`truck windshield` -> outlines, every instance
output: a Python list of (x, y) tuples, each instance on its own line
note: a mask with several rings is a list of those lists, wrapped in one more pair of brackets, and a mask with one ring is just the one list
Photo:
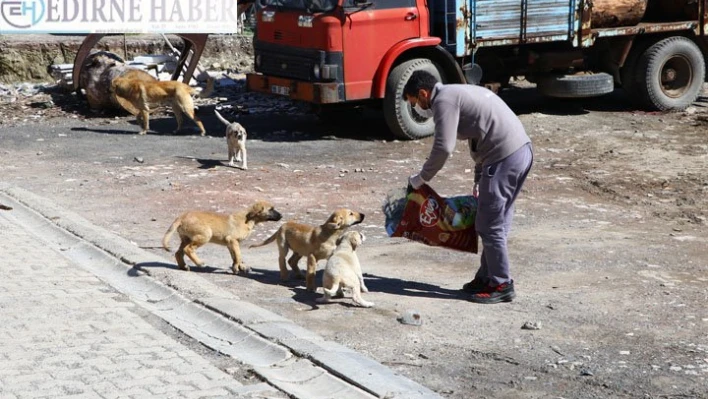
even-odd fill
[(279, 8), (293, 9), (298, 10), (304, 10), (310, 12), (325, 12), (333, 10), (338, 5), (338, 0), (262, 0), (262, 4)]

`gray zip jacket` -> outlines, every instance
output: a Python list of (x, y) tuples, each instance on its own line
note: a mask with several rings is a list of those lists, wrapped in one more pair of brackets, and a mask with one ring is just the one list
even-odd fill
[(419, 176), (428, 183), (444, 165), (455, 147), (457, 140), (468, 140), (471, 155), (475, 163), (475, 183), (481, 174), (482, 167), (503, 160), (530, 141), (520, 120), (504, 101), (490, 90), (481, 86), (464, 84), (447, 84), (437, 83), (431, 93), (431, 107), (435, 124), (434, 143), (430, 154), (423, 166)]

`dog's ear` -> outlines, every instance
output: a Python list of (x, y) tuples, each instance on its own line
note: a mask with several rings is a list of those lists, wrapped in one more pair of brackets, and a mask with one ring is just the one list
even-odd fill
[(364, 243), (365, 239), (365, 237), (363, 233), (361, 232), (356, 232), (354, 240), (356, 241), (356, 245), (358, 246)]
[(362, 244), (363, 240), (361, 234), (358, 232), (350, 232), (352, 233), (347, 236), (349, 240), (353, 250), (356, 250), (358, 246)]
[(337, 229), (341, 228), (343, 222), (343, 218), (337, 213), (331, 215), (326, 224), (327, 227), (333, 229)]
[(252, 219), (257, 217), (265, 212), (267, 207), (263, 202), (259, 201), (259, 202), (254, 203), (249, 210), (247, 217), (248, 219)]

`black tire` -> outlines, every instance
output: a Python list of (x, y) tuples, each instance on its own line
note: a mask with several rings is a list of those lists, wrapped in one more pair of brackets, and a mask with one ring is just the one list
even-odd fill
[(537, 81), (537, 89), (541, 94), (549, 97), (562, 98), (582, 98), (595, 97), (607, 94), (613, 92), (614, 88), (614, 80), (612, 76), (606, 73), (595, 73), (593, 74), (559, 75), (548, 75), (539, 77)]
[(399, 138), (408, 140), (424, 138), (434, 134), (434, 123), (432, 118), (425, 118), (417, 114), (412, 108), (408, 102), (402, 99), (402, 95), (405, 85), (413, 72), (417, 70), (426, 70), (435, 76), (440, 82), (444, 82), (440, 72), (434, 63), (428, 59), (416, 58), (402, 63), (393, 68), (387, 79), (385, 97), (383, 103), (383, 111), (387, 124), (394, 135)]
[(637, 89), (637, 74), (636, 69), (638, 61), (641, 56), (646, 50), (651, 43), (641, 42), (635, 41), (629, 54), (628, 55), (626, 60), (620, 71), (621, 86), (630, 101), (635, 104), (641, 104), (640, 95)]
[(666, 111), (682, 111), (694, 103), (700, 94), (705, 77), (705, 60), (699, 47), (690, 39), (679, 36), (664, 39), (652, 45), (639, 57), (636, 69), (636, 89), (643, 106), (651, 110)]

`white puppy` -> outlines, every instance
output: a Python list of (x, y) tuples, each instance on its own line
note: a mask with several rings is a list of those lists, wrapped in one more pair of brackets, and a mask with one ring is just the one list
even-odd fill
[(241, 169), (248, 169), (247, 164), (247, 158), (246, 143), (247, 133), (245, 128), (240, 124), (236, 122), (230, 122), (223, 117), (219, 112), (215, 110), (216, 117), (226, 126), (226, 137), (228, 149), (229, 166), (234, 166), (234, 161), (241, 163)]
[(323, 274), (323, 285), (324, 297), (316, 299), (320, 303), (328, 303), (333, 296), (343, 295), (342, 288), (347, 287), (352, 289), (352, 299), (358, 305), (364, 307), (373, 307), (374, 303), (363, 300), (361, 296), (361, 292), (369, 292), (364, 282), (360, 264), (355, 249), (365, 241), (365, 237), (362, 233), (355, 231), (348, 231), (341, 236), (337, 241), (337, 246), (330, 258), (329, 257)]

